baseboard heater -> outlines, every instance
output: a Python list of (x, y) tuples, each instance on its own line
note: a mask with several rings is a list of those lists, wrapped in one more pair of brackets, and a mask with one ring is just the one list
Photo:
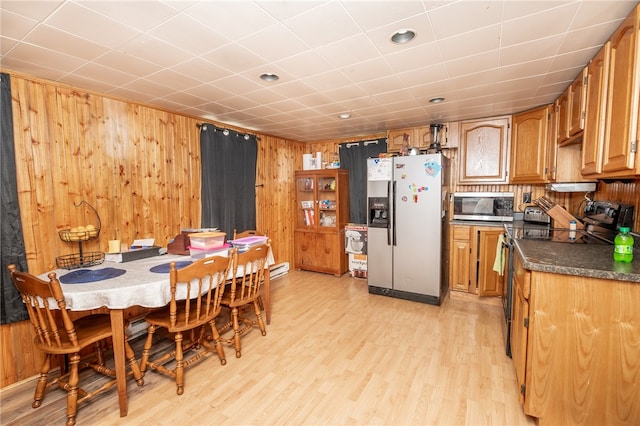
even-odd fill
[(289, 264), (288, 262), (284, 262), (279, 264), (275, 265), (270, 268), (270, 279), (278, 278), (279, 277), (284, 275), (288, 273), (289, 269)]

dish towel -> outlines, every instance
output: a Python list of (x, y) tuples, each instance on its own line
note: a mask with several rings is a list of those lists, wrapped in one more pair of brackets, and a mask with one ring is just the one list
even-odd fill
[(494, 262), (493, 269), (496, 272), (501, 276), (504, 275), (505, 251), (504, 247), (503, 249), (504, 235), (500, 234), (498, 238), (496, 249), (496, 254)]

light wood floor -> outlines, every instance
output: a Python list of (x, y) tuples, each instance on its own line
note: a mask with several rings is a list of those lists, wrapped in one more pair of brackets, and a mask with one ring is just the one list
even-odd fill
[[(174, 382), (153, 372), (146, 373), (144, 386), (139, 388), (132, 380), (128, 383), (129, 415), (120, 419), (115, 392), (109, 392), (80, 407), (77, 418), (78, 425), (405, 425), (535, 425), (534, 420), (524, 415), (518, 401), (513, 361), (504, 355), (501, 306), (447, 297), (441, 307), (368, 294), (365, 280), (299, 271), (292, 271), (272, 282), (273, 319), (264, 338), (257, 329), (244, 336), (242, 358), (236, 359), (231, 348), (226, 346), (227, 365), (222, 367), (214, 354), (186, 372), (184, 396), (176, 396)], [(31, 380), (2, 389), (0, 419), (1, 425), (65, 424), (65, 392), (58, 390), (50, 391), (41, 408), (31, 409), (35, 381)]]

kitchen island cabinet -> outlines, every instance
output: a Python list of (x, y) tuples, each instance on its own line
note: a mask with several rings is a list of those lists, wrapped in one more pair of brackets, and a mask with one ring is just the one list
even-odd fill
[(517, 255), (514, 262), (514, 290), (511, 347), (522, 404), (526, 414), (537, 417), (541, 426), (562, 424), (597, 425), (636, 425), (640, 424), (640, 341), (640, 310), (637, 305), (640, 295), (640, 262), (637, 258), (632, 264), (616, 264), (611, 257), (611, 246), (569, 244), (528, 240), (516, 240)]

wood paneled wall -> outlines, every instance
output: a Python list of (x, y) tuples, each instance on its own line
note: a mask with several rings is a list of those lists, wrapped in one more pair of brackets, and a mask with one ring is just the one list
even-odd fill
[[(55, 268), (57, 256), (79, 252), (78, 243), (62, 242), (58, 236), (58, 231), (80, 225), (98, 224), (95, 214), (85, 206), (74, 206), (84, 200), (97, 210), (101, 223), (99, 238), (82, 243), (84, 252), (107, 251), (109, 239), (119, 239), (129, 244), (136, 238), (155, 238), (157, 245), (164, 246), (182, 229), (201, 226), (199, 129), (196, 125), (202, 120), (75, 89), (3, 70), (11, 75), (18, 192), (28, 266), (31, 273), (40, 274)], [(258, 133), (257, 196), (257, 227), (271, 236), (276, 262), (293, 262), (293, 171), (302, 168), (304, 144)], [(2, 367), (0, 387), (34, 375), (40, 367), (39, 353), (29, 346), (29, 322), (2, 326)], [(18, 359), (13, 354), (35, 354)], [(222, 127), (235, 128), (221, 123), (213, 123)]]

